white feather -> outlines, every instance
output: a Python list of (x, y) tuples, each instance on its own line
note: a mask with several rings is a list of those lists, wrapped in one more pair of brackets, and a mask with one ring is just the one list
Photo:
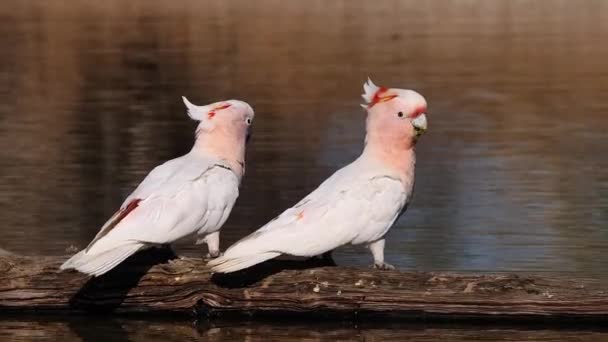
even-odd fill
[(210, 105), (204, 106), (198, 106), (193, 104), (184, 96), (182, 96), (182, 99), (187, 109), (187, 112), (188, 116), (194, 120), (201, 121), (205, 118), (210, 109)]
[[(363, 84), (364, 94), (361, 95), (364, 100), (366, 104), (370, 104), (372, 102), (375, 95), (380, 88), (380, 87), (376, 86), (368, 76), (368, 79), (366, 83)], [(361, 105), (364, 106), (366, 105)]]
[[(247, 268), (265, 261), (276, 257), (280, 255), (280, 253), (274, 252), (268, 252), (255, 255), (247, 255), (240, 257), (235, 257), (230, 259), (225, 262), (218, 264), (213, 269), (215, 272), (226, 273), (234, 272), (243, 269)], [(210, 262), (213, 263), (216, 259), (215, 259)]]
[(71, 268), (93, 275), (103, 274), (141, 248), (153, 245), (170, 243), (178, 239), (197, 233), (202, 235), (219, 229), (225, 222), (238, 196), (239, 179), (221, 160), (190, 153), (184, 156), (169, 161), (153, 169), (137, 188), (124, 202), (121, 209), (125, 208), (133, 199), (140, 199), (137, 208), (132, 211), (108, 232), (100, 232), (100, 238), (95, 240), (87, 249), (77, 254), (62, 265), (62, 269)]
[(316, 256), (348, 243), (359, 244), (374, 241), (382, 237), (398, 216), (405, 204), (409, 194), (397, 176), (393, 176), (375, 167), (370, 160), (362, 156), (358, 160), (334, 174), (309, 195), (293, 207), (288, 209), (276, 218), (252, 234), (233, 245), (223, 255), (208, 264), (217, 272), (231, 272), (242, 269), (271, 258), (280, 254), (286, 254), (298, 256)]
[(123, 245), (117, 246), (112, 249), (99, 254), (93, 254), (87, 253), (83, 250), (71, 258), (59, 267), (63, 270), (72, 268), (84, 273), (95, 276), (101, 275), (107, 272), (139, 250), (144, 247), (144, 244), (133, 242)]

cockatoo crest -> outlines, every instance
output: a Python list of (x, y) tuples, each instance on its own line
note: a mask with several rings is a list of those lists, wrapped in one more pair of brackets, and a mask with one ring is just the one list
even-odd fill
[(187, 113), (192, 120), (202, 121), (206, 118), (210, 119), (214, 117), (217, 110), (225, 109), (231, 107), (232, 105), (230, 101), (220, 102), (208, 105), (202, 106), (198, 106), (193, 104), (184, 96), (182, 96), (183, 101), (187, 108)]
[(360, 105), (366, 109), (370, 108), (378, 103), (387, 101), (392, 99), (398, 96), (398, 95), (390, 93), (388, 88), (375, 85), (369, 77), (367, 81), (363, 86), (364, 90), (363, 98), (366, 103)]

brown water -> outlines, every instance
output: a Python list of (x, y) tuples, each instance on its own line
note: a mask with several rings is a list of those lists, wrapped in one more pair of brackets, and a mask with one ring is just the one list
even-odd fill
[[(0, 220), (0, 247), (22, 254), (64, 254), (68, 246), (84, 247), (107, 218), (153, 166), (190, 150), (195, 124), (187, 118), (180, 96), (185, 95), (198, 105), (234, 97), (251, 102), (257, 114), (247, 160), (247, 173), (237, 205), (223, 231), (223, 248), (260, 226), (316, 187), (325, 178), (360, 154), (365, 115), (359, 106), (362, 83), (369, 74), (379, 84), (416, 89), (429, 101), (429, 130), (418, 146), (416, 197), (407, 212), (395, 225), (388, 236), (387, 260), (403, 269), (439, 270), (546, 271), (608, 279), (608, 133), (608, 1), (485, 1), (481, 0), (433, 1), (181, 1), (61, 1), (5, 0), (0, 5)], [(335, 255), (339, 264), (368, 265), (372, 258), (362, 249), (344, 248)], [(177, 246), (183, 254), (203, 253), (186, 240)]]
[[(572, 329), (549, 330), (542, 327), (530, 327), (525, 329), (507, 326), (460, 326), (448, 324), (439, 325), (435, 324), (381, 324), (372, 322), (360, 324), (339, 323), (289, 324), (282, 322), (272, 324), (265, 322), (252, 323), (248, 322), (227, 322), (219, 324), (194, 323), (181, 321), (170, 322), (156, 320), (92, 318), (85, 319), (72, 317), (67, 319), (10, 319), (0, 322), (0, 338), (4, 341), (28, 341), (41, 339), (64, 342), (81, 341), (201, 341), (253, 341), (268, 342), (301, 341), (319, 342), (325, 341), (436, 341), (441, 338), (447, 341), (557, 341), (606, 341), (608, 337), (607, 329), (588, 330)], [(91, 323), (96, 327), (91, 330)]]

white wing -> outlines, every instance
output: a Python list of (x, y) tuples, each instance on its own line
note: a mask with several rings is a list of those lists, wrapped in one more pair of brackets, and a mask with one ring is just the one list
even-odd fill
[(193, 233), (206, 224), (222, 224), (227, 216), (225, 210), (230, 211), (238, 194), (238, 180), (232, 172), (218, 160), (185, 155), (156, 167), (124, 202), (120, 209), (104, 226), (86, 250), (87, 254), (97, 254), (111, 249), (122, 243), (132, 241), (157, 244), (169, 243)]
[[(209, 263), (219, 271), (230, 271), (246, 267), (281, 254), (287, 254), (301, 256), (311, 256), (318, 255), (348, 243), (356, 244), (375, 241), (384, 235), (401, 212), (407, 200), (403, 185), (398, 178), (367, 171), (355, 162), (336, 173), (309, 195), (293, 207), (288, 209), (272, 221), (228, 249), (223, 256)], [(247, 265), (237, 262), (239, 260), (244, 261)], [(254, 264), (251, 260), (257, 260)], [(225, 269), (223, 264), (229, 267)]]
[(177, 188), (188, 184), (188, 182), (198, 178), (212, 166), (216, 160), (208, 157), (200, 157), (187, 154), (186, 155), (170, 160), (154, 168), (125, 200), (121, 206), (121, 209), (125, 207), (134, 199), (141, 199), (146, 198), (152, 195), (157, 195), (164, 192), (168, 193), (175, 192)]

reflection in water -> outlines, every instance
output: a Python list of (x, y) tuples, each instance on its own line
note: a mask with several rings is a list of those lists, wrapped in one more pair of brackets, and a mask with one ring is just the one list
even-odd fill
[[(571, 2), (563, 0), (525, 2), (443, 1), (331, 2), (229, 1), (133, 2), (107, 1), (48, 2), (8, 0), (1, 7), (0, 38), (7, 48), (0, 50), (0, 213), (4, 227), (0, 232), (2, 247), (24, 254), (61, 254), (72, 244), (82, 248), (152, 166), (189, 150), (195, 124), (187, 119), (179, 95), (204, 103), (236, 97), (250, 102), (258, 112), (241, 196), (224, 232), (224, 248), (301, 198), (335, 170), (354, 158), (361, 151), (364, 115), (358, 105), (361, 84), (370, 73), (378, 83), (413, 88), (425, 94), (430, 105), (430, 130), (419, 145), (416, 197), (407, 214), (393, 227), (388, 240), (387, 261), (402, 267), (429, 270), (508, 270), (572, 272), (601, 277), (608, 260), (608, 187), (606, 141), (608, 98), (608, 49), (604, 44), (608, 30), (608, 3), (604, 1)], [(338, 263), (369, 264), (367, 253), (348, 247), (337, 255)], [(184, 253), (201, 253), (187, 241), (182, 245)]]
[[(8, 319), (0, 322), (0, 339), (13, 341), (48, 340), (72, 342), (77, 341), (89, 342), (94, 341), (229, 341), (262, 341), (266, 342), (299, 341), (434, 341), (440, 336), (450, 341), (582, 341), (605, 341), (608, 337), (608, 333), (604, 328), (596, 331), (572, 329), (548, 330), (541, 327), (517, 328), (506, 326), (462, 326), (450, 324), (439, 325), (425, 324), (387, 324), (369, 323), (359, 324), (337, 323), (330, 324), (319, 322), (302, 325), (296, 323), (280, 322), (271, 324), (267, 323), (238, 322), (213, 325), (192, 323), (188, 321), (167, 321), (155, 320), (91, 318), (87, 319), (65, 317), (60, 319)], [(89, 329), (93, 323), (96, 329)]]

